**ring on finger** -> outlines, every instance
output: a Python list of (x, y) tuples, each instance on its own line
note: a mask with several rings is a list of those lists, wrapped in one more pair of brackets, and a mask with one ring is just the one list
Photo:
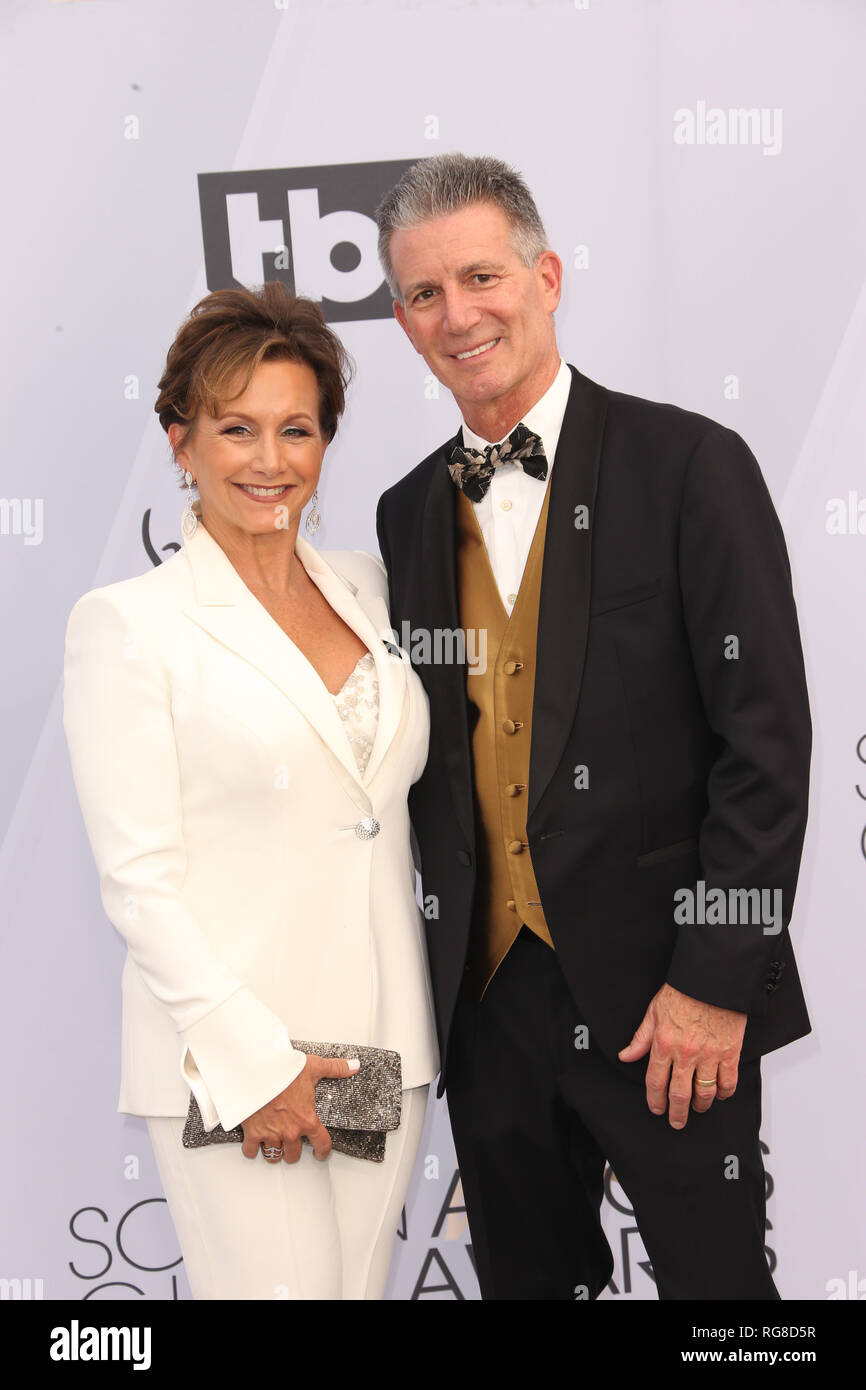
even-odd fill
[(717, 1081), (715, 1078), (711, 1080), (703, 1080), (695, 1077), (695, 1084), (699, 1086), (716, 1087)]
[(283, 1153), (282, 1147), (272, 1146), (266, 1146), (263, 1141), (261, 1147), (265, 1159), (271, 1162), (277, 1161), (282, 1159)]

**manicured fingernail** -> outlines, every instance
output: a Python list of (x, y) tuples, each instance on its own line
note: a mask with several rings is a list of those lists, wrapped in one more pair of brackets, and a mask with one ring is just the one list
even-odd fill
[(349, 1058), (348, 1061), (349, 1072), (357, 1072), (360, 1068), (360, 1060), (357, 1058)]

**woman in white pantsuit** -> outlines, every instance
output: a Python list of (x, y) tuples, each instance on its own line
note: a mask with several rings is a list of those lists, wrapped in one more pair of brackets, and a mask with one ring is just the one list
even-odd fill
[[(297, 534), (302, 510), (315, 494), (323, 457), (343, 407), (348, 360), (315, 305), (272, 283), (257, 290), (221, 290), (197, 304), (170, 349), (155, 408), (197, 502), (186, 504), (183, 548), (149, 573), (86, 593), (71, 610), (66, 639), (64, 722), (75, 782), (99, 875), (104, 910), (126, 940), (120, 1111), (145, 1116), (194, 1298), (381, 1298), (399, 1218), (421, 1134), (427, 1090), (439, 1063), (410, 836), (406, 794), (426, 763), (429, 723), (425, 692), (407, 660), (388, 646), (387, 582), (379, 560), (357, 551), (321, 556)], [(316, 1080), (350, 1074), (352, 1063), (306, 1056), (292, 1047), (290, 1038), (386, 1047), (402, 1055), (403, 1108), (400, 1128), (387, 1136), (384, 1163), (335, 1153), (314, 1109)], [(207, 1128), (243, 1126), (244, 1142), (184, 1150), (180, 1139), (192, 1092)]]

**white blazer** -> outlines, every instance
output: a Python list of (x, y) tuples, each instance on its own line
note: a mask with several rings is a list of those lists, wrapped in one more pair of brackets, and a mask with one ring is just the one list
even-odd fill
[[(333, 698), (313, 667), (250, 591), (214, 538), (200, 525), (180, 551), (144, 575), (92, 590), (77, 601), (67, 623), (64, 677), (64, 723), (75, 784), (99, 874), (104, 911), (129, 945), (123, 973), (122, 1067), (118, 1110), (139, 1115), (185, 1115), (193, 1090), (207, 1126), (233, 1127), (285, 1088), (305, 1065), (289, 1039), (379, 1045), (401, 1052), (404, 1088), (429, 1083), (440, 1069), (421, 914), (417, 902), (406, 796), (428, 757), (429, 713), (424, 688), (405, 656), (390, 654), (383, 639), (391, 637), (384, 567), (364, 552), (318, 553), (298, 536), (296, 554), (331, 606), (363, 640), (375, 658), (380, 694), (379, 729), (363, 779)], [(361, 838), (354, 827), (372, 815), (382, 828), (373, 838)]]

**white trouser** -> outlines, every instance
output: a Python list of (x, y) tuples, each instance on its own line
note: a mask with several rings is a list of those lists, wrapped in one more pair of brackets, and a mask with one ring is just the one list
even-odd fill
[(402, 1210), (422, 1133), (428, 1085), (402, 1091), (401, 1127), (387, 1135), (385, 1158), (381, 1164), (332, 1151), (325, 1162), (314, 1159), (311, 1147), (304, 1143), (298, 1163), (268, 1163), (261, 1154), (249, 1160), (235, 1143), (186, 1150), (181, 1144), (183, 1117), (147, 1117), (149, 1136), (195, 1300), (241, 1299), (376, 1300), (383, 1296)]

